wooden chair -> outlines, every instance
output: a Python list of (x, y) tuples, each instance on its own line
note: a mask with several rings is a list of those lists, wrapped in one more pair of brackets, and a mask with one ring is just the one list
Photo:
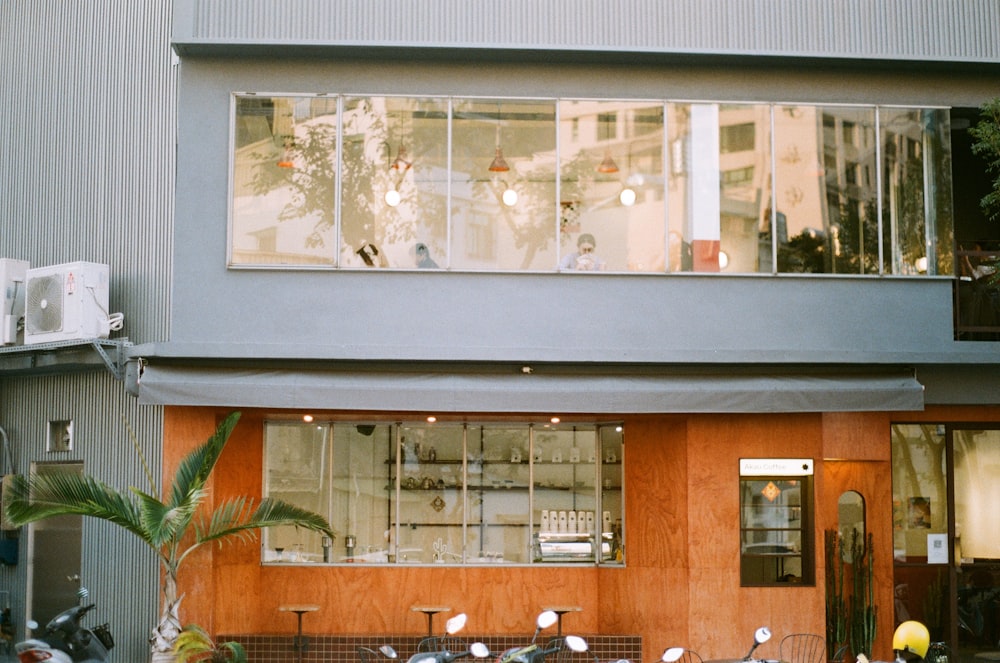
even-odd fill
[(784, 637), (781, 641), (779, 648), (781, 661), (785, 663), (827, 663), (826, 644), (824, 637), (816, 634), (804, 633), (802, 634), (792, 634)]

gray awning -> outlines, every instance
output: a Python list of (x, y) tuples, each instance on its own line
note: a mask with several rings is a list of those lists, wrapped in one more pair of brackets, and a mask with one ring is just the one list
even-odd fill
[(468, 372), (325, 369), (201, 367), (146, 365), (137, 390), (140, 403), (166, 405), (433, 412), (694, 413), (868, 411), (923, 410), (923, 388), (911, 372), (821, 373), (698, 373), (684, 372), (647, 374), (610, 373), (522, 372), (515, 369), (491, 372)]

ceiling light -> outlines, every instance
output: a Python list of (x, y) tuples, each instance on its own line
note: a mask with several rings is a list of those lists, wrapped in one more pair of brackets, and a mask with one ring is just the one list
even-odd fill
[(401, 143), (398, 150), (397, 155), (390, 167), (391, 169), (404, 172), (410, 169), (412, 165), (411, 161), (407, 159), (408, 154), (405, 146)]
[(510, 169), (503, 155), (502, 149), (498, 144), (495, 150), (495, 157), (488, 169), (491, 172), (508, 172)]
[(619, 172), (619, 168), (611, 156), (609, 151), (605, 153), (605, 157), (597, 167), (597, 172), (602, 173), (611, 174)]
[(401, 201), (401, 196), (399, 192), (394, 188), (386, 192), (384, 197), (385, 203), (391, 207), (395, 207), (399, 205)]
[(630, 187), (626, 187), (620, 192), (619, 199), (622, 205), (628, 207), (634, 205), (637, 197), (635, 190)]
[(502, 194), (502, 201), (505, 205), (509, 207), (513, 207), (517, 203), (518, 199), (518, 195), (516, 191), (512, 188), (508, 187)]
[(491, 172), (507, 172), (511, 169), (505, 160), (501, 146), (500, 123), (500, 102), (497, 105), (497, 118), (495, 134), (495, 156), (488, 169)]

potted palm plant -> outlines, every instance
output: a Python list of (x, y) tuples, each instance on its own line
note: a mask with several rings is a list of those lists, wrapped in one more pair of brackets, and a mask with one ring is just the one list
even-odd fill
[[(153, 550), (159, 559), (163, 575), (161, 619), (151, 634), (152, 662), (176, 660), (174, 650), (181, 627), (179, 614), (178, 573), (183, 562), (194, 551), (206, 543), (227, 540), (251, 540), (261, 528), (292, 525), (321, 533), (332, 538), (334, 534), (327, 520), (320, 515), (280, 500), (265, 498), (255, 505), (252, 498), (240, 496), (227, 497), (209, 512), (205, 503), (209, 495), (206, 485), (240, 416), (240, 412), (233, 412), (223, 420), (209, 439), (184, 457), (162, 499), (134, 487), (124, 491), (117, 490), (92, 477), (65, 473), (15, 477), (5, 511), (10, 523), (17, 526), (60, 515), (88, 516), (108, 521), (132, 533)], [(156, 484), (147, 465), (146, 472), (154, 494)]]
[(218, 643), (202, 628), (195, 624), (190, 624), (183, 629), (176, 639), (174, 650), (179, 663), (249, 663), (245, 650), (241, 644), (231, 641)]

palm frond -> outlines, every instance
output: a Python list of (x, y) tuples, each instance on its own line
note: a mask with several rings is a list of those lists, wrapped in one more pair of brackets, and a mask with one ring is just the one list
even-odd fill
[(136, 495), (139, 502), (138, 506), (144, 526), (149, 533), (153, 543), (158, 546), (162, 545), (167, 542), (181, 538), (189, 525), (197, 509), (207, 492), (203, 490), (195, 494), (192, 499), (174, 507), (165, 504), (154, 497), (133, 487), (132, 492)]
[(240, 412), (233, 412), (227, 416), (208, 440), (188, 454), (181, 462), (174, 477), (171, 489), (171, 495), (166, 504), (171, 508), (179, 507), (186, 502), (191, 502), (202, 489), (207, 481), (240, 417)]
[(252, 537), (257, 529), (278, 526), (294, 526), (321, 533), (333, 538), (335, 534), (326, 519), (320, 515), (281, 500), (266, 498), (253, 510), (253, 500), (240, 497), (227, 500), (213, 511), (207, 524), (203, 523), (196, 527), (196, 537), (199, 543), (222, 540), (231, 536), (243, 536)]
[(66, 473), (52, 474), (37, 474), (26, 477), (19, 475), (14, 477), (7, 500), (6, 515), (12, 525), (19, 526), (54, 516), (65, 515), (75, 515), (93, 517), (116, 524), (137, 535), (146, 542), (151, 543), (137, 506), (128, 496), (89, 476)]

